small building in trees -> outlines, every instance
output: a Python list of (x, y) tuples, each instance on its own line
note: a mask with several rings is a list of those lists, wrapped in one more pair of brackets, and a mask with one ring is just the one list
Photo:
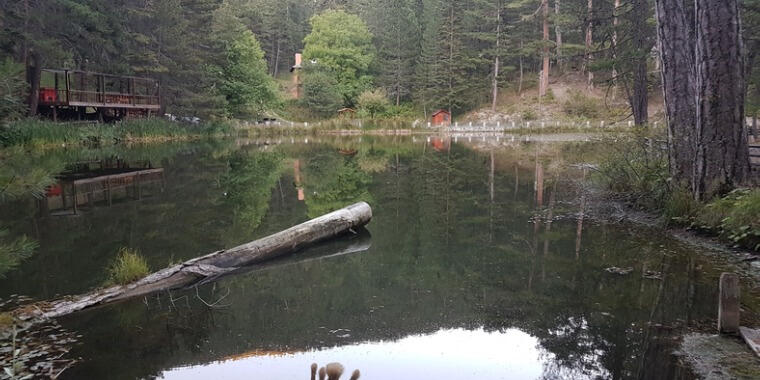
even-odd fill
[(32, 94), (30, 98), (30, 115), (50, 116), (55, 122), (59, 119), (115, 121), (130, 117), (150, 117), (160, 113), (160, 87), (158, 81), (148, 78), (129, 76), (121, 76), (76, 70), (35, 69), (31, 67), (29, 82)]
[(349, 108), (342, 108), (337, 111), (339, 117), (342, 118), (353, 118), (356, 113), (355, 109)]
[(435, 125), (450, 125), (451, 123), (451, 114), (447, 110), (441, 109), (432, 114), (432, 124)]

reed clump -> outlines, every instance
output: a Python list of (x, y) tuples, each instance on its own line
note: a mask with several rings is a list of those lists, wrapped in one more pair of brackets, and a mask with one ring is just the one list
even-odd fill
[(109, 275), (108, 284), (114, 284), (123, 285), (131, 283), (148, 275), (150, 271), (146, 261), (137, 250), (124, 247), (119, 250), (115, 260), (108, 269)]
[(233, 128), (228, 124), (223, 122), (187, 123), (176, 122), (159, 118), (133, 119), (110, 124), (65, 122), (57, 123), (51, 121), (29, 118), (9, 123), (4, 126), (0, 127), (0, 147), (22, 146), (32, 148), (37, 148), (51, 146), (92, 146), (111, 145), (123, 142), (179, 141), (205, 137), (225, 136), (233, 133)]

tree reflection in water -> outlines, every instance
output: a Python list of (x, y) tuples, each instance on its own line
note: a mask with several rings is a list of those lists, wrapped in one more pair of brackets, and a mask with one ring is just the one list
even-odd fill
[[(140, 249), (154, 267), (241, 243), (290, 226), (347, 202), (370, 200), (373, 207), (371, 248), (364, 252), (302, 262), (239, 274), (198, 288), (201, 298), (213, 301), (229, 291), (225, 307), (210, 309), (196, 298), (194, 290), (157, 295), (66, 317), (65, 326), (82, 334), (84, 343), (72, 353), (86, 360), (65, 374), (70, 378), (140, 378), (165, 375), (201, 376), (208, 367), (226, 375), (253, 364), (264, 374), (292, 369), (304, 378), (311, 362), (339, 361), (371, 378), (398, 370), (426, 375), (442, 369), (440, 378), (457, 378), (455, 370), (476, 362), (480, 380), (514, 375), (549, 378), (690, 378), (670, 353), (682, 328), (711, 321), (714, 313), (715, 282), (722, 269), (690, 248), (653, 230), (600, 224), (584, 217), (585, 202), (571, 182), (584, 176), (582, 170), (555, 162), (560, 150), (564, 163), (573, 163), (573, 153), (551, 144), (513, 144), (484, 151), (454, 143), (439, 149), (405, 139), (364, 138), (360, 141), (338, 139), (299, 145), (193, 148), (159, 159), (166, 171), (166, 191), (142, 201), (73, 218), (38, 222), (40, 251), (0, 284), (1, 291), (31, 294), (40, 298), (83, 291), (93, 285), (92, 275), (106, 266), (113, 246), (129, 245)], [(210, 367), (205, 365), (252, 352), (283, 353), (282, 357), (262, 356)], [(34, 231), (34, 216), (18, 218), (14, 233)], [(603, 270), (611, 266), (636, 268), (633, 275), (613, 276)], [(327, 257), (339, 241), (301, 254)], [(35, 215), (23, 202), (4, 215)], [(663, 272), (660, 280), (643, 276), (647, 271)], [(338, 152), (348, 146), (358, 154), (345, 157)], [(53, 272), (44, 262), (71, 269)], [(305, 202), (299, 201), (298, 188), (304, 189)], [(395, 352), (407, 353), (393, 363)]]

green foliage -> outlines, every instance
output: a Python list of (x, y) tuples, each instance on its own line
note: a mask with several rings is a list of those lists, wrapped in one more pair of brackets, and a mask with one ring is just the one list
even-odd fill
[(0, 228), (0, 279), (4, 278), (6, 273), (18, 267), (22, 261), (30, 257), (38, 246), (38, 243), (25, 236), (22, 236), (9, 242), (2, 242), (7, 239), (8, 231)]
[(273, 153), (260, 153), (250, 154), (243, 152), (236, 152), (229, 158), (229, 172), (222, 177), (220, 182), (222, 187), (226, 191), (225, 202), (234, 207), (234, 216), (237, 223), (249, 231), (254, 230), (259, 227), (268, 210), (272, 191), (281, 175), (283, 157), (279, 154)]
[(343, 98), (344, 105), (352, 106), (360, 94), (371, 86), (373, 78), (370, 71), (370, 67), (375, 59), (375, 49), (372, 43), (372, 35), (364, 22), (358, 16), (347, 13), (342, 10), (329, 10), (311, 18), (312, 31), (304, 40), (305, 45), (303, 56), (306, 64), (310, 65), (312, 61), (327, 73), (334, 77), (338, 91)]
[(215, 36), (219, 43), (224, 46), (223, 59), (220, 63), (218, 68), (212, 69), (215, 73), (219, 82), (218, 91), (225, 97), (227, 114), (240, 118), (259, 117), (266, 111), (274, 107), (278, 99), (275, 82), (269, 75), (267, 66), (262, 49), (253, 33), (245, 28), (241, 20), (236, 17), (228, 5), (219, 9), (215, 14)]
[(115, 259), (108, 269), (109, 279), (109, 283), (113, 284), (124, 285), (131, 283), (148, 275), (150, 271), (146, 261), (137, 250), (124, 247), (119, 250)]
[(358, 101), (359, 110), (365, 112), (369, 117), (374, 118), (379, 115), (385, 114), (390, 106), (390, 103), (387, 97), (387, 93), (381, 89), (374, 90), (369, 90), (365, 91), (359, 96)]
[(339, 157), (331, 155), (316, 155), (310, 158), (305, 171), (307, 195), (306, 200), (309, 217), (313, 218), (347, 206), (360, 201), (371, 202), (372, 197), (369, 191), (368, 187), (372, 180), (371, 176), (360, 169), (357, 163), (353, 159)]
[(303, 93), (301, 101), (302, 105), (311, 111), (311, 112), (324, 117), (334, 116), (343, 104), (343, 97), (338, 87), (338, 84), (334, 77), (324, 70), (310, 69), (305, 71), (303, 82)]
[(12, 59), (6, 58), (0, 62), (0, 128), (5, 122), (20, 118), (24, 113), (26, 109), (24, 98), (28, 87), (24, 78), (24, 69), (23, 65), (15, 63)]
[(681, 224), (688, 223), (702, 211), (702, 206), (694, 197), (688, 189), (678, 187), (672, 191), (665, 201), (663, 213), (668, 223), (673, 222)]
[(707, 204), (695, 219), (695, 226), (715, 232), (738, 246), (760, 251), (760, 213), (760, 189), (738, 189), (721, 198), (716, 199)]
[[(669, 182), (667, 152), (658, 136), (649, 136), (646, 131), (641, 131), (632, 136), (624, 136), (612, 141), (608, 141), (607, 150), (602, 161), (599, 166), (597, 178), (606, 189), (618, 197), (634, 206), (656, 211), (663, 211), (671, 195), (671, 188)], [(672, 210), (683, 208), (672, 204)]]
[(9, 201), (17, 199), (30, 194), (36, 197), (42, 196), (45, 188), (55, 182), (54, 175), (62, 170), (64, 166), (62, 162), (47, 162), (36, 157), (30, 157), (26, 155), (22, 148), (16, 147), (0, 151), (0, 204)]

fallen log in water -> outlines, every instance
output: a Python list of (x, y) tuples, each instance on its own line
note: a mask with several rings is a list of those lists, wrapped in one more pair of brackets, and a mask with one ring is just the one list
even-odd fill
[(277, 233), (231, 249), (218, 251), (156, 272), (130, 284), (113, 286), (82, 295), (67, 297), (53, 301), (41, 302), (24, 306), (12, 312), (16, 318), (27, 319), (42, 317), (47, 318), (55, 318), (88, 308), (147, 294), (161, 290), (171, 290), (195, 284), (205, 279), (217, 277), (234, 272), (242, 267), (267, 261), (296, 251), (314, 243), (342, 234), (352, 229), (366, 225), (373, 218), (370, 206), (363, 201)]

